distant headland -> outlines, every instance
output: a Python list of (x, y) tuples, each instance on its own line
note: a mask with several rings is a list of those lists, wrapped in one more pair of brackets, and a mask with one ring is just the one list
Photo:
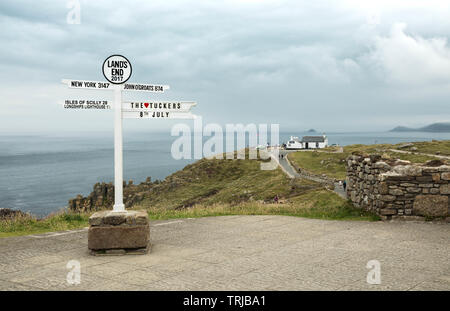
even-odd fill
[(450, 122), (444, 122), (440, 123), (434, 123), (424, 127), (418, 128), (412, 128), (401, 126), (396, 127), (393, 129), (389, 131), (391, 132), (426, 132), (445, 133), (450, 132)]

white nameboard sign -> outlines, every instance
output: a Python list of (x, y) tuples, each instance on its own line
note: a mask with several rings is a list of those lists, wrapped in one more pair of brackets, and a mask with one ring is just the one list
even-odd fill
[(160, 111), (183, 112), (188, 112), (192, 107), (196, 105), (196, 102), (172, 101), (149, 101), (145, 102), (124, 102), (122, 105), (122, 111), (135, 111), (139, 110), (146, 111)]
[(190, 112), (182, 112), (160, 111), (123, 111), (123, 118), (126, 119), (192, 119), (196, 118), (196, 115), (195, 115)]
[(63, 102), (59, 103), (64, 106), (62, 107), (65, 109), (78, 109), (89, 110), (93, 109), (100, 110), (110, 110), (111, 108), (111, 103), (107, 101), (103, 100), (95, 100), (73, 99), (68, 99)]
[(154, 92), (163, 93), (170, 88), (168, 85), (164, 85), (144, 84), (136, 83), (134, 84), (127, 83), (123, 84), (122, 89), (126, 91), (141, 91)]
[(108, 82), (91, 81), (83, 80), (78, 80), (64, 79), (63, 78), (62, 83), (67, 85), (70, 88), (82, 89), (101, 90), (110, 90), (114, 88), (114, 85)]
[(106, 100), (67, 99), (62, 104), (65, 109), (80, 109), (84, 110), (101, 109), (106, 110), (114, 106), (114, 173), (115, 203), (113, 209), (114, 212), (120, 212), (126, 210), (123, 201), (123, 148), (122, 125), (123, 119), (193, 119), (197, 117), (189, 111), (197, 103), (190, 101), (157, 101), (135, 102), (122, 102), (122, 91), (140, 91), (158, 93), (163, 93), (171, 88), (167, 85), (132, 83), (125, 83), (131, 77), (132, 71), (131, 63), (124, 56), (118, 55), (112, 55), (105, 60), (102, 67), (103, 74), (108, 82), (63, 79), (62, 83), (66, 84), (69, 88), (89, 90), (110, 90), (114, 91), (114, 105)]

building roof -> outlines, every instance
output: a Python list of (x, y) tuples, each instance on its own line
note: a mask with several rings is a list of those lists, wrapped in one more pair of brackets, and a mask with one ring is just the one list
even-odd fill
[(303, 142), (325, 142), (325, 136), (303, 136), (302, 141)]

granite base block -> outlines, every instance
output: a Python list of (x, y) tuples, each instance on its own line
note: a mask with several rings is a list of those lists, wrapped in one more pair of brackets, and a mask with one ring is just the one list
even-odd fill
[(150, 232), (148, 216), (145, 211), (126, 211), (122, 212), (104, 211), (93, 213), (89, 220), (90, 227), (88, 233), (88, 247), (92, 255), (114, 255), (137, 254), (146, 254), (149, 249)]

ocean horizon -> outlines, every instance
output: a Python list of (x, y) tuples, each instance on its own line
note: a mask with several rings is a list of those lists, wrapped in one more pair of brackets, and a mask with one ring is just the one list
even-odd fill
[[(18, 134), (0, 135), (0, 208), (6, 208), (28, 212), (39, 217), (45, 216), (66, 207), (68, 200), (79, 194), (88, 195), (92, 190), (93, 185), (98, 182), (113, 182), (114, 165), (113, 133), (90, 135), (41, 134), (31, 135)], [(178, 138), (171, 136), (169, 132), (146, 133), (138, 132), (124, 132), (124, 180), (132, 180), (137, 184), (149, 177), (162, 180), (169, 175), (198, 160), (196, 159), (174, 160), (171, 155), (171, 145)], [(349, 145), (356, 144), (394, 143), (437, 140), (450, 140), (450, 133), (408, 132), (327, 132), (329, 144)], [(297, 132), (293, 131), (280, 133), (280, 143), (287, 141), (290, 136), (321, 135), (322, 133)]]

